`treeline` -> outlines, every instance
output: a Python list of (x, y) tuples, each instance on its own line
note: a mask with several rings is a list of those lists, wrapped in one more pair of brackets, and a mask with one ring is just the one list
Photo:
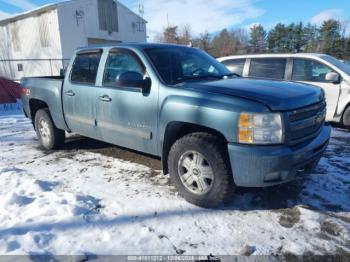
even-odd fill
[(329, 54), (343, 60), (350, 60), (350, 37), (345, 34), (345, 26), (340, 22), (332, 19), (323, 22), (322, 26), (317, 26), (312, 24), (294, 23), (287, 25), (279, 23), (269, 31), (265, 29), (262, 25), (254, 25), (249, 30), (243, 29), (231, 29), (233, 30), (224, 29), (217, 34), (213, 35), (207, 32), (205, 32), (194, 38), (189, 25), (181, 27), (175, 26), (169, 26), (156, 38), (160, 42), (167, 43), (188, 44), (192, 42), (193, 46), (199, 47), (215, 57), (252, 53), (268, 53), (313, 52)]

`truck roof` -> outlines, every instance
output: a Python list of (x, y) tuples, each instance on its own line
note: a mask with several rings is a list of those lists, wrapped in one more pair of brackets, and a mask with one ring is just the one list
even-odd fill
[(157, 48), (176, 47), (186, 47), (186, 45), (173, 44), (153, 43), (148, 43), (133, 42), (129, 43), (107, 44), (92, 45), (88, 46), (80, 47), (76, 50), (80, 51), (93, 49), (102, 48), (106, 48), (123, 47), (136, 48), (140, 49), (151, 48)]

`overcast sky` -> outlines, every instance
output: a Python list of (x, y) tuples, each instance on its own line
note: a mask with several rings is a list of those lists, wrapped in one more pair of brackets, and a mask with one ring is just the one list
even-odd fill
[[(147, 29), (151, 40), (158, 33), (168, 24), (173, 25), (190, 25), (193, 33), (198, 34), (206, 30), (213, 34), (223, 28), (230, 28), (241, 27), (248, 28), (252, 25), (260, 23), (268, 29), (272, 28), (278, 22), (288, 23), (301, 21), (305, 23), (310, 22), (320, 25), (325, 19), (334, 18), (348, 24), (348, 31), (350, 34), (350, 0), (216, 0), (214, 1), (202, 0), (119, 0), (125, 5), (137, 12), (139, 3), (143, 3), (145, 10), (145, 18), (148, 22)], [(0, 19), (5, 17), (32, 9), (42, 5), (55, 2), (54, 0), (0, 0)]]

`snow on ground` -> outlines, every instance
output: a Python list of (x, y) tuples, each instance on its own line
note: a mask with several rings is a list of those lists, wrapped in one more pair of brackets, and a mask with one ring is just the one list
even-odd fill
[[(159, 161), (148, 157), (119, 149), (117, 156), (112, 155), (114, 146), (81, 138), (72, 137), (64, 149), (55, 152), (41, 150), (30, 122), (19, 114), (0, 116), (0, 254), (74, 254), (78, 255), (95, 254), (140, 254), (231, 255), (247, 253), (260, 254), (350, 254), (350, 132), (334, 129), (330, 146), (314, 174), (286, 185), (262, 189), (239, 189), (229, 204), (215, 209), (204, 209), (191, 205), (178, 196), (166, 177), (158, 170)], [(120, 158), (120, 150), (124, 155), (135, 154), (134, 163)], [(106, 154), (105, 147), (113, 149)]]

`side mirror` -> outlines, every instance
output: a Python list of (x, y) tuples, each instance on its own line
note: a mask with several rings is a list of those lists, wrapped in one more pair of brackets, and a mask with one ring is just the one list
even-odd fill
[(128, 71), (119, 75), (116, 79), (116, 86), (121, 87), (134, 87), (143, 89), (147, 89), (150, 88), (151, 81), (150, 78), (148, 78), (144, 79), (143, 75), (137, 72), (133, 71)]
[(326, 74), (325, 79), (327, 82), (330, 82), (335, 84), (340, 83), (340, 75), (338, 73), (334, 72), (329, 72), (331, 73)]

